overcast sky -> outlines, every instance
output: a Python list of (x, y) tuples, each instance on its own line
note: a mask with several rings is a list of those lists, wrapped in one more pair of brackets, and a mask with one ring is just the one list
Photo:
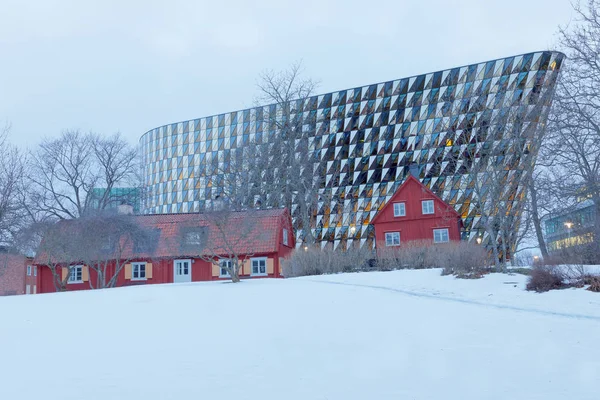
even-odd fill
[(379, 1), (351, 0), (259, 1), (184, 1), (0, 0), (0, 121), (7, 120), (12, 124), (11, 141), (22, 146), (32, 146), (44, 137), (57, 136), (63, 129), (78, 129), (110, 134), (119, 131), (134, 144), (146, 130), (165, 124), (250, 107), (257, 93), (256, 76), (264, 69), (282, 69), (297, 60), (303, 60), (306, 75), (320, 81), (318, 93), (359, 86), (522, 53), (554, 48), (557, 25), (568, 23), (573, 14), (568, 0), (404, 0)]

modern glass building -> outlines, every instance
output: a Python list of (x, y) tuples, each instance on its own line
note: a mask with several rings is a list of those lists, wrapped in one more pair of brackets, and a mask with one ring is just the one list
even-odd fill
[[(142, 191), (138, 188), (124, 188), (120, 187), (118, 188), (112, 188), (108, 196), (107, 203), (103, 208), (110, 209), (117, 209), (120, 204), (128, 204), (132, 206), (135, 214), (140, 213), (141, 195)], [(97, 210), (102, 208), (101, 201), (104, 197), (106, 190), (105, 188), (93, 188), (90, 192), (90, 197), (89, 201), (91, 209)]]
[(594, 235), (596, 220), (597, 218), (594, 205), (591, 200), (587, 199), (577, 204), (573, 209), (567, 211), (556, 215), (551, 215), (543, 219), (545, 230), (545, 238), (548, 250), (551, 254), (572, 247), (587, 245), (595, 241)]
[[(416, 165), (420, 180), (461, 214), (464, 224), (464, 238), (472, 240), (485, 235), (482, 218), (473, 204), (474, 191), (469, 180), (469, 171), (477, 165), (480, 152), (497, 154), (496, 159), (512, 177), (511, 213), (519, 216), (524, 189), (522, 182), (523, 171), (532, 168), (537, 153), (536, 132), (544, 128), (557, 76), (564, 58), (564, 54), (546, 51), (526, 54), (328, 93), (298, 100), (297, 108), (302, 115), (304, 126), (311, 138), (307, 156), (314, 156), (317, 163), (327, 161), (324, 174), (338, 173), (335, 186), (327, 188), (333, 196), (331, 203), (320, 206), (311, 229), (318, 240), (344, 246), (358, 242), (362, 245), (373, 245), (374, 230), (370, 222)], [(224, 180), (209, 173), (230, 159), (232, 152), (258, 140), (264, 141), (277, 132), (270, 132), (269, 115), (276, 115), (279, 105), (274, 104), (169, 124), (148, 131), (141, 138), (144, 166), (145, 194), (144, 213), (174, 213), (200, 211), (224, 189), (220, 186)], [(528, 157), (512, 157), (503, 136), (507, 132), (521, 136)], [(488, 137), (484, 144), (480, 137)]]

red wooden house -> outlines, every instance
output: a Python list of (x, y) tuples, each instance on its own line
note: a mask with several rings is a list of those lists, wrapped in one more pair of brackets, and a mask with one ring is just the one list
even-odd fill
[(412, 175), (409, 175), (405, 182), (399, 187), (390, 200), (378, 213), (371, 222), (375, 230), (376, 248), (381, 249), (387, 247), (399, 246), (406, 242), (420, 240), (430, 240), (435, 243), (441, 243), (460, 240), (462, 223), (460, 216), (457, 212)]
[[(226, 229), (218, 228), (215, 221), (205, 215), (196, 213), (147, 215), (133, 216), (140, 225), (153, 233), (149, 241), (142, 244), (134, 242), (125, 249), (122, 259), (126, 258), (125, 264), (117, 275), (116, 286), (204, 281), (230, 279), (224, 264), (230, 262), (226, 255), (217, 255), (218, 249), (231, 245), (235, 247), (234, 251), (243, 262), (240, 272), (240, 278), (282, 277), (282, 269), (283, 259), (290, 254), (295, 245), (290, 214), (286, 209), (235, 211), (228, 217)], [(56, 267), (62, 279), (67, 281), (66, 290), (83, 290), (97, 287), (97, 275), (95, 270), (81, 263), (69, 262)], [(45, 256), (41, 254), (33, 261), (39, 268), (38, 293), (56, 292), (53, 272), (45, 263)], [(117, 261), (109, 269), (107, 275), (115, 275)], [(218, 266), (206, 259), (214, 259), (218, 260)]]

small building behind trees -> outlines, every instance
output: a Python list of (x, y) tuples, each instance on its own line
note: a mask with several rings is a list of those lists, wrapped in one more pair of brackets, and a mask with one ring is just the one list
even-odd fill
[(430, 241), (434, 243), (442, 243), (461, 240), (461, 231), (462, 223), (460, 215), (455, 211), (453, 207), (446, 203), (412, 175), (409, 175), (387, 203), (378, 213), (371, 222), (375, 229), (376, 249), (381, 249), (398, 246), (405, 242), (418, 241)]
[(28, 294), (35, 294), (37, 291), (36, 279), (37, 281), (37, 268), (32, 265), (32, 259), (4, 247), (0, 247), (0, 296), (4, 296)]
[(125, 215), (114, 213), (107, 216), (99, 216), (59, 222), (54, 229), (46, 234), (33, 263), (39, 267), (38, 293), (148, 284), (175, 283), (246, 278), (281, 277), (282, 261), (292, 250), (295, 245), (290, 214), (286, 209), (251, 210), (242, 211), (223, 210), (204, 213), (145, 215)]

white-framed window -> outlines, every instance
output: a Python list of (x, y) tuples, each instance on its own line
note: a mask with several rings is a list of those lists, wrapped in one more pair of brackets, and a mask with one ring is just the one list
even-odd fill
[(405, 202), (399, 202), (397, 203), (393, 203), (394, 211), (394, 217), (399, 217), (406, 216)]
[(385, 238), (386, 246), (399, 246), (400, 244), (400, 232), (386, 232), (385, 234)]
[(283, 231), (283, 245), (288, 246), (289, 246), (289, 243), (288, 230), (284, 228)]
[(28, 294), (26, 295), (31, 294), (31, 287), (30, 285), (26, 285), (26, 294)]
[(27, 265), (27, 276), (31, 276), (32, 272), (32, 267), (31, 265)]
[(225, 259), (219, 261), (220, 271), (220, 275), (218, 276), (228, 278), (231, 277), (227, 268), (231, 268), (232, 264), (232, 260)]
[(448, 230), (447, 228), (444, 228), (440, 229), (435, 229), (433, 230), (434, 238), (434, 243), (442, 243), (449, 242), (449, 237)]
[(137, 263), (132, 263), (132, 275), (131, 280), (146, 280), (146, 263), (144, 262), (139, 262)]
[(37, 276), (38, 268), (37, 266), (33, 266), (33, 275), (36, 276)]
[(251, 275), (254, 276), (265, 276), (267, 275), (267, 271), (266, 266), (267, 259), (268, 258), (265, 257), (261, 258), (252, 258), (251, 261)]
[(422, 203), (422, 213), (425, 214), (434, 214), (434, 201), (432, 200), (423, 200)]
[(33, 292), (31, 293), (36, 294), (37, 292), (37, 286), (35, 285), (33, 285)]
[(68, 283), (81, 283), (83, 282), (82, 278), (82, 274), (83, 266), (79, 265), (78, 266), (74, 266), (70, 267), (68, 281)]

